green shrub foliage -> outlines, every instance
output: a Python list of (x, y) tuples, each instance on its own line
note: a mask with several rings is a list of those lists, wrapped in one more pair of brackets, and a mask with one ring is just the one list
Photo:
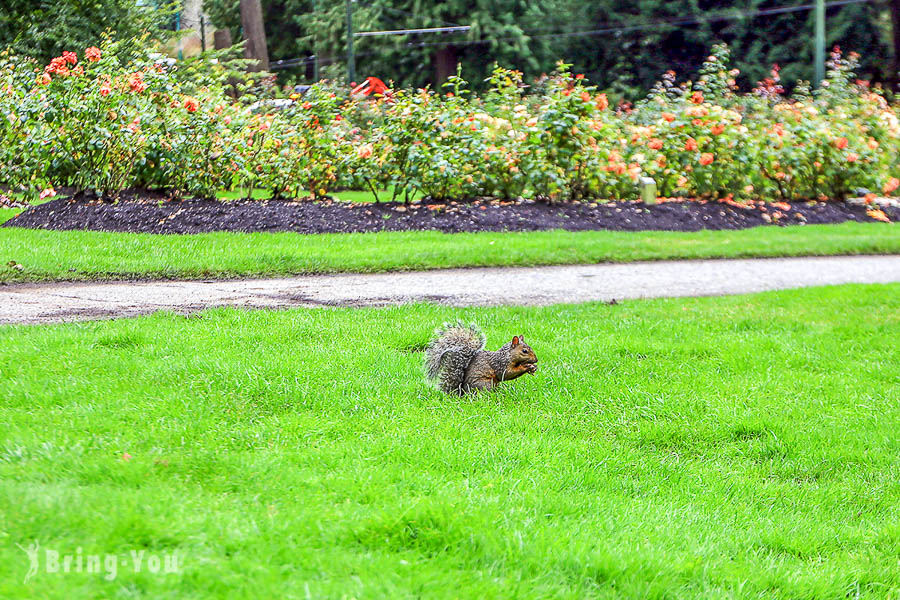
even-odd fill
[(790, 97), (784, 95), (776, 69), (749, 94), (737, 94), (726, 47), (715, 47), (696, 82), (678, 83), (670, 73), (636, 106), (610, 107), (606, 96), (562, 62), (552, 74), (526, 84), (520, 72), (496, 67), (482, 96), (471, 93), (462, 77), (452, 77), (440, 92), (428, 89), (398, 89), (376, 98), (349, 97), (347, 90), (322, 81), (291, 101), (247, 103), (225, 94), (227, 67), (207, 60), (202, 70), (188, 68), (149, 52), (134, 52), (132, 43), (107, 41), (79, 52), (66, 52), (45, 65), (7, 53), (0, 56), (0, 182), (14, 189), (47, 196), (59, 185), (108, 196), (127, 188), (165, 189), (174, 194), (211, 197), (219, 190), (265, 188), (280, 196), (325, 197), (337, 188), (393, 189), (394, 198), (408, 199), (416, 190), (434, 199), (482, 197), (556, 199), (636, 198), (639, 177), (654, 177), (662, 196), (750, 200), (841, 199), (861, 188), (888, 194), (898, 189), (897, 162), (900, 132), (897, 109), (853, 75), (856, 57), (832, 53), (827, 82), (815, 93), (799, 85)]

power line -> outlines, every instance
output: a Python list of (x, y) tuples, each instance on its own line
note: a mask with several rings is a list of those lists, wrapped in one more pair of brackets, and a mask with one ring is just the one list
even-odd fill
[[(816, 4), (811, 3), (801, 5), (787, 6), (764, 9), (754, 9), (707, 15), (698, 15), (657, 20), (626, 26), (606, 27), (588, 30), (559, 32), (534, 35), (529, 35), (530, 40), (566, 37), (592, 36), (660, 28), (673, 25), (689, 25), (710, 22), (722, 21), (807, 11), (812, 10)], [(502, 41), (515, 41), (521, 38), (506, 37), (486, 40), (467, 40), (440, 42), (415, 42), (407, 45), (415, 47), (456, 45), (460, 46), (486, 44)], [(856, 4), (867, 3), (872, 0), (834, 0), (825, 3), (827, 8)], [(523, 34), (528, 35), (529, 31), (525, 30)]]
[(452, 26), (448, 27), (427, 28), (417, 29), (412, 29), (390, 30), (379, 31), (359, 32), (354, 34), (355, 37), (366, 37), (392, 35), (407, 35), (429, 33), (448, 33), (469, 31), (472, 26)]
[[(316, 61), (316, 56), (312, 55), (307, 57), (300, 57), (289, 59), (284, 59), (270, 62), (270, 70), (283, 69), (306, 65)], [(318, 57), (319, 65), (341, 62), (340, 59), (332, 57)], [(355, 53), (355, 57), (380, 55), (381, 52), (372, 51), (368, 52)]]

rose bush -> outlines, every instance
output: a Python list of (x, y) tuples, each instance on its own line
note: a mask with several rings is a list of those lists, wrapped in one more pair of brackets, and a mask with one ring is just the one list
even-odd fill
[(777, 68), (750, 93), (738, 93), (725, 46), (714, 47), (696, 82), (678, 83), (672, 73), (665, 74), (646, 99), (633, 106), (610, 107), (606, 96), (565, 65), (528, 86), (519, 72), (496, 67), (483, 98), (470, 93), (461, 77), (452, 77), (442, 90), (398, 90), (385, 97), (349, 98), (346, 91), (321, 81), (283, 107), (228, 96), (226, 71), (210, 61), (180, 64), (107, 41), (78, 52), (66, 52), (46, 65), (0, 53), (0, 184), (37, 196), (62, 186), (109, 196), (127, 188), (167, 189), (173, 194), (212, 197), (220, 190), (264, 188), (277, 196), (322, 198), (341, 188), (393, 189), (393, 198), (410, 199), (416, 191), (435, 199), (491, 196), (500, 198), (575, 199), (636, 198), (639, 177), (653, 177), (661, 195), (733, 200), (841, 199), (861, 188), (884, 194), (894, 194), (900, 185), (897, 158), (900, 145), (898, 110), (879, 93), (854, 77), (855, 57), (833, 51), (826, 82), (815, 92), (800, 84), (789, 97), (780, 86)]

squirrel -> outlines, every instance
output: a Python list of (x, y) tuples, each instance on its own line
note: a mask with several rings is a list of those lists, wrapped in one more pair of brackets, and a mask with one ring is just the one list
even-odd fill
[(537, 371), (537, 356), (521, 335), (515, 336), (497, 351), (485, 351), (486, 337), (478, 327), (458, 322), (454, 324), (446, 323), (435, 331), (435, 335), (426, 347), (425, 354), (427, 379), (437, 383), (438, 387), (446, 393), (464, 394), (469, 392), (493, 389), (501, 382), (515, 379), (526, 373), (533, 374)]

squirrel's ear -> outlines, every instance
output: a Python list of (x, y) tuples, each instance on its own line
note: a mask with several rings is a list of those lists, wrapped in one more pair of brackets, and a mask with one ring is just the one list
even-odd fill
[(519, 338), (519, 342), (523, 344), (525, 343), (524, 336), (520, 335)]
[(514, 336), (512, 339), (512, 347), (515, 347), (519, 345), (520, 341), (519, 337), (518, 336)]

